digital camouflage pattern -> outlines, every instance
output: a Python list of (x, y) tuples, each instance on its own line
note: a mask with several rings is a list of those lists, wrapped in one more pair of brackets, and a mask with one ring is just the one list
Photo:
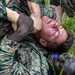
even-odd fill
[[(1, 19), (0, 26), (0, 37), (2, 40), (0, 43), (0, 75), (50, 75), (50, 72), (48, 64), (46, 59), (44, 55), (42, 54), (46, 53), (46, 50), (42, 47), (39, 45), (38, 44), (34, 38), (35, 37), (28, 36), (25, 40), (24, 42), (20, 43), (13, 42), (9, 40), (5, 37), (6, 38), (3, 38), (5, 34), (11, 34), (8, 32), (11, 32), (11, 22), (8, 21), (7, 16), (6, 8), (5, 8), (6, 6), (13, 10), (18, 12), (18, 13), (22, 12), (23, 13), (27, 13), (25, 14), (30, 15), (30, 11), (29, 10), (28, 5), (27, 5), (25, 0), (20, 0), (23, 2), (20, 4), (16, 1), (18, 0), (11, 0), (11, 2), (7, 5), (5, 4), (5, 0), (1, 0), (0, 3), (0, 21)], [(44, 2), (41, 2), (44, 0), (34, 0), (35, 2), (39, 4), (41, 9), (42, 9), (41, 14), (43, 13), (42, 17), (44, 14), (45, 12), (45, 14), (46, 16), (48, 12), (48, 16), (54, 19), (55, 19), (55, 15), (56, 17), (54, 10), (52, 8), (45, 10), (45, 8), (48, 8), (44, 6), (46, 5), (43, 5)], [(17, 50), (18, 52), (18, 57), (16, 62), (14, 58), (13, 60), (14, 55)], [(45, 11), (47, 12), (46, 14)], [(50, 11), (50, 15), (49, 13)]]
[[(11, 28), (11, 22), (8, 21), (7, 16), (6, 7), (5, 9), (6, 6), (13, 10), (18, 12), (19, 14), (21, 12), (26, 14), (29, 15), (30, 15), (30, 11), (29, 10), (28, 5), (27, 5), (25, 0), (20, 0), (23, 1), (23, 2), (19, 4), (17, 1), (18, 0), (11, 0), (11, 2), (7, 5), (5, 4), (5, 0), (1, 0), (0, 3), (0, 41), (2, 39), (5, 34), (11, 34), (9, 33), (12, 29), (11, 30), (12, 26)], [(49, 8), (45, 7), (43, 0), (34, 0), (35, 3), (36, 1), (38, 5), (39, 4), (41, 8), (41, 16), (45, 16), (46, 15), (54, 19), (56, 18), (56, 15), (53, 9), (51, 8), (47, 9)], [(32, 0), (32, 1), (33, 1), (33, 0)]]
[[(0, 44), (0, 75), (50, 75), (49, 67), (46, 59), (44, 55), (42, 54), (47, 53), (45, 49), (39, 45), (33, 36), (28, 36), (23, 43), (19, 43), (13, 42), (10, 40), (6, 39), (6, 37), (4, 37)], [(16, 61), (14, 61), (13, 57), (16, 50), (18, 50), (18, 62)]]
[(7, 16), (6, 10), (5, 6), (6, 8), (5, 0), (0, 0), (0, 41), (2, 39), (4, 35), (8, 33), (9, 35), (9, 30), (11, 33), (11, 25), (9, 24), (12, 24), (8, 21)]
[(63, 9), (65, 11), (69, 17), (73, 17), (74, 16), (75, 8), (75, 0), (61, 0), (61, 2), (60, 2)]
[(74, 16), (75, 8), (75, 0), (50, 0), (51, 2), (50, 3), (54, 5), (61, 5), (62, 9), (66, 12), (69, 17), (73, 17)]

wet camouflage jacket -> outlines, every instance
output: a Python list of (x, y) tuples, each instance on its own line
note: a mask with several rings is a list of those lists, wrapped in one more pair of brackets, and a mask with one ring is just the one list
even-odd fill
[[(33, 37), (27, 37), (25, 40), (25, 42), (20, 43), (9, 41), (11, 40), (6, 39), (6, 36), (5, 39), (4, 37), (0, 43), (0, 75), (50, 75), (49, 67), (46, 59), (43, 54), (44, 53), (46, 53), (46, 51), (39, 45), (38, 44)], [(0, 26), (0, 30), (1, 30), (0, 32), (2, 31), (3, 34), (1, 35), (1, 32), (0, 34), (1, 39), (6, 33), (9, 34), (8, 33), (8, 29), (7, 32), (6, 31), (3, 30), (6, 30), (8, 28), (10, 32), (11, 28), (10, 30), (9, 27), (12, 28), (10, 27), (11, 25), (11, 21), (10, 23), (7, 19), (7, 15), (5, 7), (6, 7), (6, 6), (13, 10), (18, 12), (18, 13), (22, 12), (28, 14), (26, 15), (30, 15), (29, 9), (28, 9), (27, 5), (23, 4), (25, 3), (24, 0), (21, 1), (24, 1), (20, 4), (17, 3), (17, 0), (10, 0), (13, 2), (11, 2), (7, 5), (6, 5), (4, 1), (6, 0), (2, 0), (1, 2), (0, 0), (0, 19), (1, 17), (0, 21), (1, 19)], [(48, 8), (44, 6), (42, 1), (44, 0), (35, 0), (33, 1), (37, 1), (37, 2), (40, 6), (42, 11), (41, 12), (41, 16), (42, 14), (45, 15), (49, 15), (49, 17), (53, 18), (54, 20), (56, 16), (54, 10), (51, 8), (48, 9)], [(16, 50), (18, 50), (18, 61), (15, 61), (13, 58), (14, 55)], [(26, 9), (25, 7), (26, 5)]]
[(61, 5), (62, 9), (66, 12), (69, 17), (73, 17), (74, 16), (75, 8), (75, 0), (50, 0), (51, 2), (51, 4), (56, 5)]

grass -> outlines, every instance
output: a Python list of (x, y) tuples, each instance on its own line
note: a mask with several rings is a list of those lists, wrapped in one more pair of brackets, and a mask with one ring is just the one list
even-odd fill
[(43, 0), (45, 1), (45, 5), (49, 5), (50, 1), (51, 0)]
[[(62, 24), (66, 30), (71, 30), (69, 31), (73, 32), (75, 38), (75, 17), (71, 18), (69, 18), (64, 12), (62, 19)], [(70, 50), (67, 52), (67, 56), (68, 54), (69, 56), (74, 58), (75, 60), (75, 40), (74, 38), (74, 43)], [(45, 5), (49, 5), (50, 1), (51, 0), (45, 0)]]
[[(62, 20), (62, 24), (66, 30), (71, 30), (69, 31), (73, 32), (75, 38), (75, 17), (71, 18), (70, 18), (64, 13)], [(74, 38), (74, 43), (72, 47), (71, 48), (67, 53), (69, 56), (74, 58), (75, 60), (75, 40)]]
[[(71, 57), (75, 59), (75, 16), (72, 18), (70, 18), (64, 13), (62, 17), (62, 26), (67, 30), (71, 30), (69, 31), (73, 32), (74, 36), (74, 43), (72, 47), (70, 49), (66, 54)], [(49, 0), (45, 0), (45, 5), (48, 5), (49, 4)], [(63, 69), (65, 68), (62, 68), (59, 75), (62, 75)], [(53, 74), (56, 75), (56, 73)], [(70, 73), (66, 74), (69, 75), (69, 74)], [(54, 69), (54, 68), (53, 67), (53, 69)]]

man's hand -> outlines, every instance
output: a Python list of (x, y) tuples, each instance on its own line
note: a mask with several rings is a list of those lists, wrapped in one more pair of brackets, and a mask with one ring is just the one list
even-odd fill
[(28, 16), (22, 13), (21, 13), (18, 19), (17, 23), (18, 27), (16, 31), (12, 34), (8, 36), (8, 40), (9, 39), (13, 41), (19, 42), (23, 41), (28, 34), (34, 33), (34, 28), (33, 23), (34, 23), (32, 19)]
[(50, 5), (47, 7), (49, 7), (53, 8), (56, 12), (57, 17), (56, 20), (57, 21), (58, 21), (61, 26), (62, 17), (63, 13), (63, 11), (60, 5), (58, 6)]
[(20, 15), (17, 22), (18, 28), (19, 29), (17, 30), (24, 31), (25, 35), (27, 33), (34, 33), (34, 22), (31, 18), (31, 17), (24, 14), (25, 13), (20, 13)]

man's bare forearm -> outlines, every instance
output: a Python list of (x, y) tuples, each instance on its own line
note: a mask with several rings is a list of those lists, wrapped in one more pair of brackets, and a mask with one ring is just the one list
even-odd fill
[(12, 26), (15, 32), (17, 29), (17, 23), (19, 16), (19, 14), (17, 12), (10, 9), (6, 7), (8, 20), (12, 22)]
[[(31, 16), (30, 16), (34, 21), (34, 25), (33, 23), (35, 33), (39, 31), (40, 29), (41, 31), (42, 25), (42, 21), (40, 17), (40, 8), (38, 4), (28, 1), (28, 5), (31, 12)], [(10, 9), (6, 7), (8, 20), (12, 22), (12, 26), (14, 30), (17, 30), (17, 23), (19, 16), (19, 14), (17, 12)], [(35, 8), (36, 6), (37, 10)]]
[(19, 14), (16, 12), (6, 7), (8, 20), (11, 21), (11, 22), (16, 24), (19, 17)]

